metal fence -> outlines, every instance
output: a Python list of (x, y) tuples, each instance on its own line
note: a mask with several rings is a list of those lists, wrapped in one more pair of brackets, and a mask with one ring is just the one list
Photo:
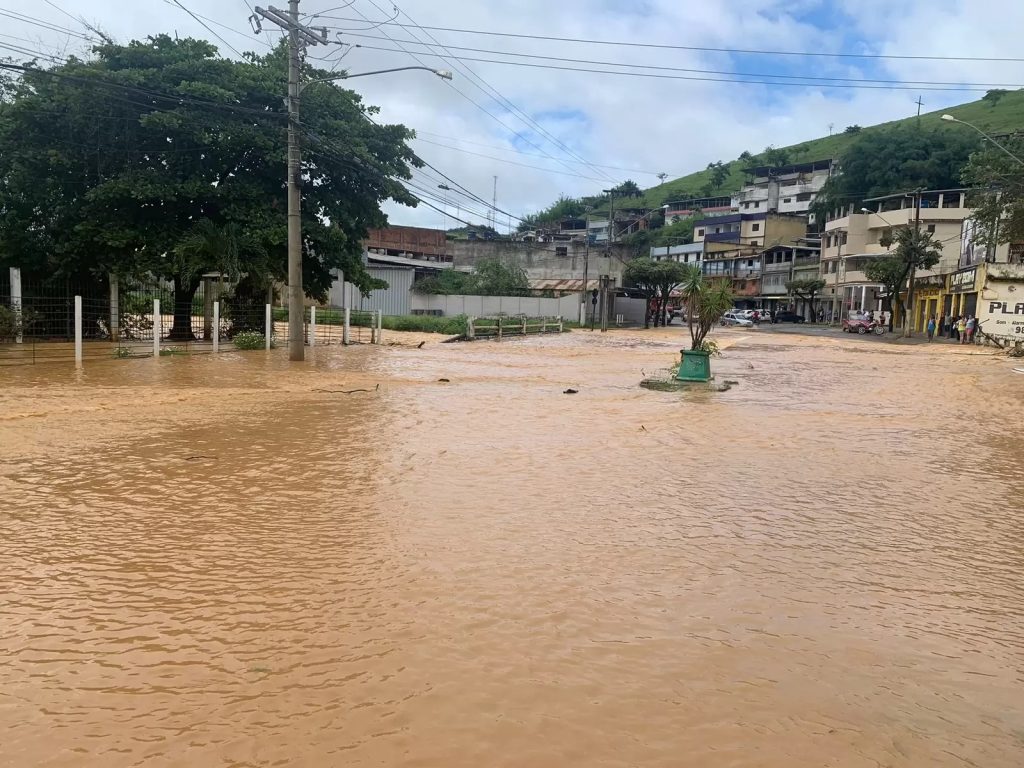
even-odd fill
[[(165, 283), (122, 282), (102, 291), (84, 291), (69, 284), (23, 284), (17, 279), (7, 278), (0, 285), (0, 366), (52, 362), (81, 362), (88, 359), (117, 358), (212, 352), (229, 349), (281, 346), (288, 342), (288, 309), (275, 307), (260, 298), (235, 293), (216, 282), (205, 281), (190, 298), (175, 300), (174, 285)], [(379, 343), (382, 335), (380, 313), (328, 308), (306, 308), (303, 333), (306, 345)]]

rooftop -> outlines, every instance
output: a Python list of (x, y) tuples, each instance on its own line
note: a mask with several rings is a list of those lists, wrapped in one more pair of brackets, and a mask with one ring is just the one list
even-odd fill
[(827, 170), (833, 165), (833, 160), (830, 158), (802, 163), (798, 163), (775, 167), (771, 166), (757, 166), (743, 169), (745, 173), (758, 177), (765, 176), (778, 176), (797, 173), (806, 173), (818, 170)]

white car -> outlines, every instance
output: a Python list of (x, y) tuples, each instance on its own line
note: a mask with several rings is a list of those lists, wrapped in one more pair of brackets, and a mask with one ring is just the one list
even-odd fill
[(755, 311), (750, 309), (744, 309), (742, 310), (733, 310), (732, 313), (738, 317), (746, 319), (753, 321), (754, 319)]
[(753, 327), (753, 320), (744, 317), (738, 312), (729, 311), (722, 316), (720, 323), (725, 326)]

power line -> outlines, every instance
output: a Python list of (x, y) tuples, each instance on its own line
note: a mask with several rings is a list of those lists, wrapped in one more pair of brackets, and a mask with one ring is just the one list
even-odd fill
[[(188, 104), (226, 111), (233, 114), (244, 114), (262, 117), (283, 118), (284, 114), (266, 109), (257, 109), (201, 99), (172, 93), (163, 93), (135, 86), (130, 86), (104, 80), (99, 77), (82, 77), (56, 72), (52, 70), (0, 62), (0, 68), (27, 74), (37, 74), (75, 82), (112, 88), (149, 98), (174, 102), (180, 105)], [(131, 105), (159, 112), (172, 112), (172, 110), (162, 109), (154, 105), (131, 100), (117, 95), (108, 96)]]
[[(816, 51), (769, 50), (679, 45), (605, 40), (556, 36), (547, 36), (457, 28), (430, 26), (423, 26), (390, 21), (384, 21), (382, 25), (395, 26), (407, 29), (417, 27), (424, 30), (557, 42), (670, 50), (679, 50), (754, 55), (870, 59), (956, 61), (991, 62), (1024, 62), (1024, 58), (1004, 57), (976, 57), (843, 53)], [(349, 22), (361, 23), (361, 20), (349, 18), (324, 15), (320, 17)]]
[(464, 153), (465, 154), (496, 161), (520, 167), (539, 171), (543, 172), (575, 177), (597, 182), (604, 183), (604, 179), (585, 175), (568, 171), (564, 171), (548, 168), (544, 168), (475, 152), (457, 147), (417, 137), (418, 141)]
[(72, 30), (29, 16), (5, 9), (0, 9), (0, 15), (18, 21), (43, 28), (48, 30), (70, 35), (93, 43), (97, 42), (95, 39)]
[[(814, 75), (793, 75), (762, 72), (741, 72), (696, 68), (688, 68), (647, 64), (637, 64), (603, 60), (581, 59), (511, 51), (499, 51), (481, 48), (453, 46), (443, 46), (445, 51), (456, 50), (514, 57), (528, 58), (571, 63), (621, 67), (625, 68), (688, 73), (723, 75), (734, 77), (762, 77), (789, 80), (817, 80), (831, 82), (872, 83), (911, 85), (944, 85), (955, 86), (965, 84), (961, 82), (925, 81), (830, 77)], [(348, 32), (347, 36), (367, 39), (432, 47), (436, 47), (417, 40), (395, 40), (394, 38)], [(1018, 83), (970, 83), (979, 88), (1020, 88)], [(354, 47), (371, 48), (357, 43)]]
[[(420, 134), (462, 143), (494, 150), (510, 152), (528, 157), (545, 158), (546, 156), (534, 153), (526, 152), (513, 147), (502, 146), (472, 141), (466, 139), (444, 135), (422, 130), (416, 128), (417, 140)], [(658, 173), (640, 169), (592, 163), (592, 167), (596, 167), (654, 176), (658, 176)], [(460, 147), (458, 151), (463, 151)], [(448, 148), (456, 149), (455, 147)]]
[(220, 35), (216, 32), (204, 21), (180, 2), (180, 0), (165, 0), (168, 4), (172, 4), (178, 6), (182, 10), (189, 14), (190, 16), (231, 50), (240, 58), (244, 58), (243, 54), (239, 51)]
[[(452, 83), (448, 80), (448, 86), (457, 92), (465, 99), (504, 128), (534, 148), (543, 153), (551, 159), (561, 163), (571, 170), (574, 170), (562, 160), (552, 155), (518, 131), (517, 131), (502, 120), (489, 110)], [(422, 65), (426, 64), (415, 52), (406, 50), (399, 45), (400, 49)], [(365, 20), (370, 21), (363, 13), (356, 8), (356, 12), (360, 14)], [(474, 84), (480, 90), (487, 94), (479, 85)], [(387, 36), (387, 31), (383, 33)]]
[[(463, 60), (455, 55), (435, 37), (425, 30), (407, 13), (396, 5), (395, 8), (421, 30), (439, 47), (457, 61), (473, 80), (485, 87), (480, 89), (486, 93), (488, 91), (528, 125), (535, 128), (554, 145), (571, 157), (589, 166), (599, 175), (604, 177), (610, 182), (614, 184), (615, 180), (608, 174), (594, 166), (546, 129), (537, 121), (504, 96), (469, 67), (465, 65)], [(369, 0), (373, 5), (379, 8), (374, 0)], [(419, 45), (427, 45), (420, 41)]]
[[(887, 90), (978, 92), (988, 90), (983, 87), (961, 86), (936, 87), (928, 86), (880, 85), (853, 83), (797, 82), (725, 78), (661, 74), (644, 72), (632, 72), (561, 66), (550, 64), (540, 64), (473, 57), (462, 57), (463, 60), (549, 70), (612, 75), (668, 80), (713, 82), (778, 86)], [(360, 45), (359, 47), (372, 50), (398, 52), (394, 49), (374, 46)], [(444, 55), (423, 51), (420, 55), (443, 59), (447, 59)]]

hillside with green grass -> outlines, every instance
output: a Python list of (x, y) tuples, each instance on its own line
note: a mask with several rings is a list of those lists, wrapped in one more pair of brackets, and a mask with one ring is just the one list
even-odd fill
[[(1024, 130), (1024, 90), (989, 94), (983, 99), (925, 114), (920, 117), (921, 126), (934, 128), (940, 125), (946, 130), (971, 132), (971, 128), (941, 121), (941, 115), (947, 113), (977, 126), (986, 133), (1003, 134)], [(882, 131), (895, 126), (913, 124), (919, 119), (915, 116), (906, 119), (879, 124), (848, 133), (842, 130), (833, 135), (777, 149), (786, 155), (787, 162), (794, 163), (840, 157), (856, 139), (866, 134)], [(711, 169), (705, 169), (645, 190), (642, 197), (623, 203), (630, 206), (657, 207), (670, 201), (703, 196), (712, 176)], [(711, 196), (735, 193), (744, 183), (743, 169), (758, 164), (762, 150), (749, 159), (736, 159), (725, 164), (729, 172), (722, 183), (711, 189)]]

